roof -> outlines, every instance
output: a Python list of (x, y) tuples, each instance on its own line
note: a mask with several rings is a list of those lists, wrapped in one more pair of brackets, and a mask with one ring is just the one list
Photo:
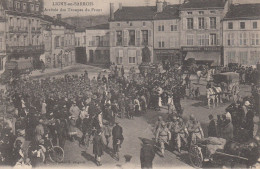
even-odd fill
[(85, 32), (86, 28), (84, 27), (80, 27), (76, 28), (75, 32)]
[(260, 19), (260, 3), (256, 4), (233, 4), (230, 6), (230, 10), (229, 10), (224, 18), (224, 20), (228, 20), (245, 19)]
[(154, 17), (155, 20), (170, 19), (175, 19), (179, 18), (179, 9), (180, 5), (179, 4), (177, 5), (167, 5), (163, 11), (164, 12), (156, 13)]
[(142, 20), (153, 20), (156, 11), (156, 7), (154, 6), (139, 6), (137, 7), (122, 7), (122, 9), (118, 9), (114, 14), (114, 20), (112, 21), (125, 21)]
[(111, 21), (128, 21), (147, 20), (151, 20), (174, 19), (179, 18), (179, 9), (180, 5), (167, 5), (163, 10), (163, 12), (157, 12), (157, 10), (156, 6), (140, 6), (136, 7), (132, 6), (131, 7), (127, 6), (121, 8), (123, 9), (118, 9), (114, 14), (114, 20)]
[(91, 27), (88, 27), (85, 29), (90, 30), (94, 30), (98, 29), (103, 30), (109, 29), (109, 23), (105, 23), (105, 24), (96, 25)]
[(6, 13), (10, 15), (22, 16), (35, 17), (41, 18), (40, 17), (42, 16), (40, 14), (36, 14), (32, 13), (22, 12), (10, 10), (7, 10)]
[(188, 0), (181, 5), (181, 10), (190, 9), (200, 9), (217, 8), (224, 8), (226, 1), (220, 0)]
[(44, 20), (52, 23), (54, 25), (67, 27), (65, 28), (69, 29), (75, 29), (75, 26), (69, 24), (60, 20), (59, 20), (47, 15), (43, 15), (42, 18)]

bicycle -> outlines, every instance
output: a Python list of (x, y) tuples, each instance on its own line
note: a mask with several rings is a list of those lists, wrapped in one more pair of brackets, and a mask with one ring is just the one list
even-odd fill
[[(49, 157), (49, 158), (51, 162), (60, 163), (64, 160), (64, 151), (61, 147), (57, 146), (54, 146), (52, 142), (52, 139), (48, 138), (47, 139), (48, 143), (46, 151), (43, 157), (42, 158), (43, 162), (45, 162), (45, 157)], [(34, 151), (29, 150), (32, 148), (30, 144), (27, 150), (27, 153), (32, 152), (34, 155), (35, 153), (36, 152)], [(39, 152), (44, 152), (41, 147), (41, 149), (39, 150), (35, 150), (37, 151), (36, 153)], [(39, 146), (42, 147), (42, 146), (43, 145)]]

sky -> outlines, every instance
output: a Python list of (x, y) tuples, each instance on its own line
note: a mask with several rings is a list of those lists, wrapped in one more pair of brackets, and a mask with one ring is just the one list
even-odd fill
[[(57, 14), (62, 14), (62, 17), (77, 16), (101, 15), (108, 15), (109, 13), (110, 7), (110, 3), (114, 3), (114, 7), (116, 11), (117, 10), (120, 2), (122, 3), (122, 6), (144, 6), (148, 5), (151, 6), (155, 6), (155, 4), (156, 0), (44, 0), (44, 14), (52, 16), (54, 16)], [(260, 3), (260, 0), (233, 0), (234, 3)], [(181, 1), (179, 0), (165, 0), (171, 4), (177, 4)], [(80, 2), (86, 4), (79, 4)], [(65, 2), (62, 5), (61, 2)], [(63, 9), (62, 11), (60, 10)]]

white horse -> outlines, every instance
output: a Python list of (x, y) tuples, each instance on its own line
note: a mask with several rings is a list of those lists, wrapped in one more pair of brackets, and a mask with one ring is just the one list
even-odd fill
[(207, 94), (208, 106), (210, 110), (211, 105), (211, 101), (212, 99), (213, 107), (214, 109), (215, 107), (217, 102), (217, 107), (220, 101), (220, 103), (223, 103), (222, 98), (222, 89), (219, 87), (210, 87), (212, 88), (208, 88), (207, 90)]

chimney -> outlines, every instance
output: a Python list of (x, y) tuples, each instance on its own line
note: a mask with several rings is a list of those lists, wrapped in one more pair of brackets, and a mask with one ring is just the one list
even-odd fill
[(61, 20), (61, 14), (57, 14), (57, 20)]
[(114, 4), (112, 3), (110, 3), (110, 20), (114, 20)]
[(163, 10), (163, 2), (162, 2), (158, 0), (156, 2), (157, 12), (162, 12)]
[(122, 3), (120, 1), (119, 6), (119, 10), (122, 10)]

